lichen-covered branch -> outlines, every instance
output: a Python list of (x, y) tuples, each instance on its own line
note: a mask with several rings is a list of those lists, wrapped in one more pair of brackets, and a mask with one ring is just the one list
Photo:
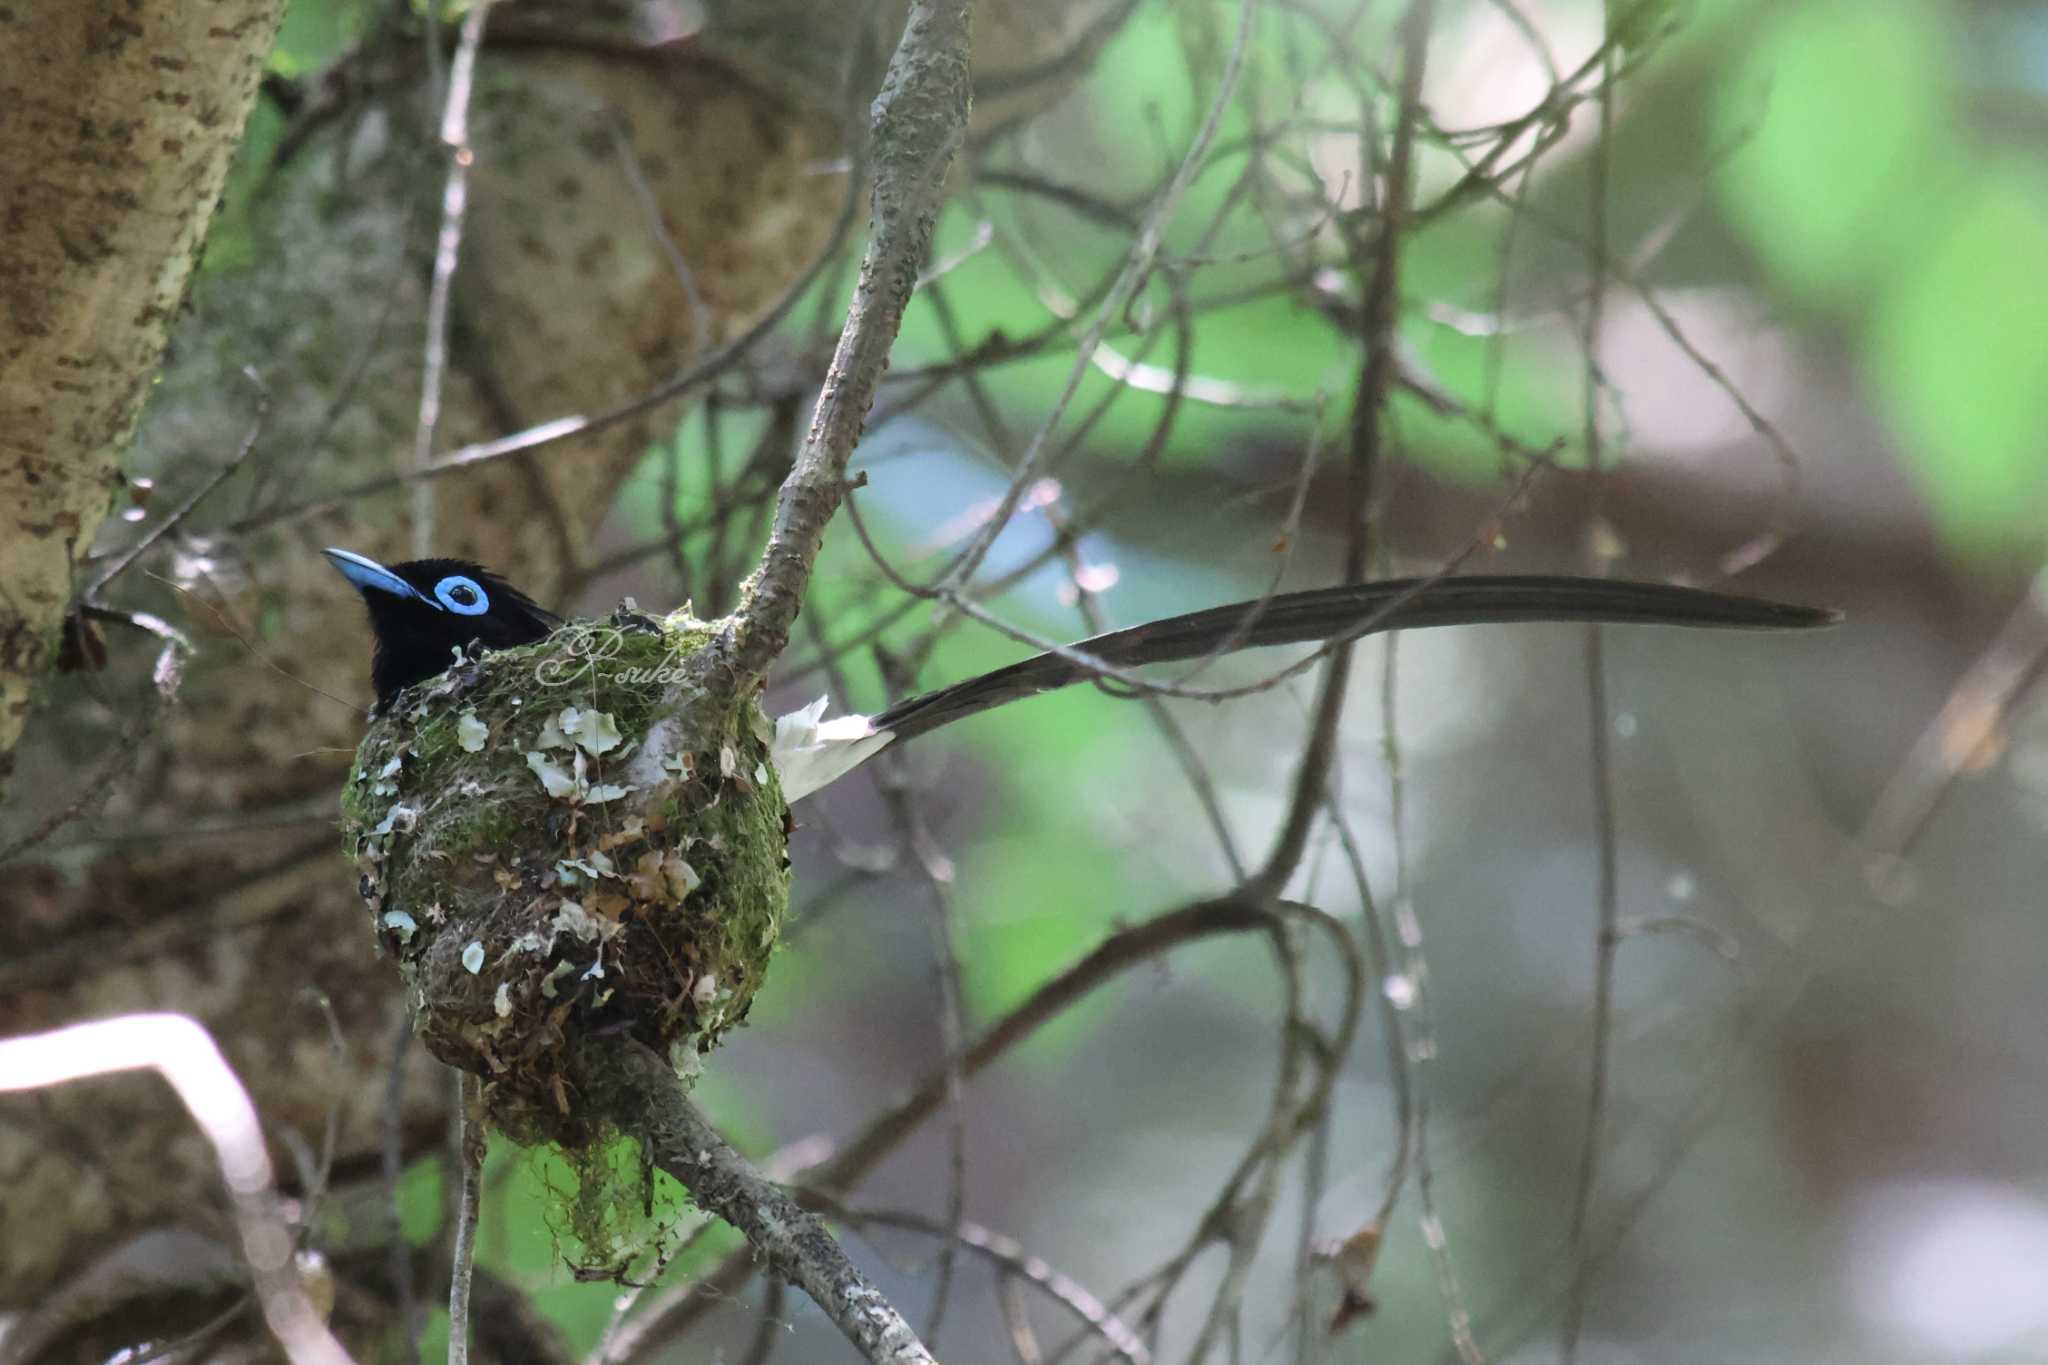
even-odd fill
[(933, 1359), (912, 1328), (854, 1266), (819, 1219), (799, 1205), (789, 1192), (756, 1172), (692, 1104), (667, 1063), (646, 1048), (629, 1042), (616, 1051), (627, 1076), (627, 1089), (645, 1107), (619, 1119), (638, 1128), (656, 1165), (686, 1185), (697, 1203), (738, 1227), (780, 1275), (802, 1287), (867, 1358), (878, 1365), (916, 1365)]
[(760, 679), (787, 643), (828, 523), (844, 497), (846, 471), (931, 242), (948, 168), (965, 135), (970, 101), (968, 0), (921, 0), (914, 5), (872, 110), (868, 151), (873, 178), (872, 223), (852, 303), (814, 412), (812, 426), (780, 491), (769, 541), (759, 568), (746, 586), (728, 658), (741, 680)]
[(0, 90), (0, 220), (8, 224), (0, 257), (0, 509), (0, 763), (0, 782), (9, 774), (34, 689), (55, 658), (60, 625), (74, 597), (79, 566), (120, 484), (119, 461), (154, 376), (256, 91), (283, 9), (282, 0), (235, 0), (199, 6), (160, 0), (120, 5), (92, 2), (0, 7), (0, 51), (10, 53)]

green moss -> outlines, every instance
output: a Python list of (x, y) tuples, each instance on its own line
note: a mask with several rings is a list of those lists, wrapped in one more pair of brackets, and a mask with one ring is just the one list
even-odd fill
[(602, 1139), (604, 1108), (575, 1064), (579, 1037), (624, 1029), (693, 1075), (701, 1054), (744, 1017), (779, 937), (788, 906), (787, 809), (767, 746), (772, 729), (752, 698), (719, 697), (701, 675), (717, 628), (679, 614), (661, 621), (624, 612), (608, 621), (577, 623), (537, 645), (485, 655), (402, 695), (365, 737), (342, 802), (345, 827), (380, 938), (398, 955), (420, 1036), (441, 1059), (483, 1075), (498, 1124), (524, 1140), (553, 1139), (575, 1149)]

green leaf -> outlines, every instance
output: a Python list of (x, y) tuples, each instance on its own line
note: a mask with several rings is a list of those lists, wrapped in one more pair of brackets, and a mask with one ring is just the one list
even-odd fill
[(2027, 170), (2014, 166), (1985, 176), (1954, 204), (1945, 224), (1886, 294), (1868, 336), (1865, 357), (1877, 399), (1898, 429), (1911, 471), (1930, 501), (1943, 532), (1963, 548), (1980, 551), (2041, 543), (2040, 507), (2048, 489), (2048, 413), (2041, 405), (2043, 379), (2048, 376), (2048, 280), (2040, 266), (2048, 257), (2048, 198)]
[(1840, 303), (1887, 273), (1920, 242), (1963, 148), (1951, 124), (1938, 73), (1946, 69), (1945, 30), (1918, 4), (1824, 5), (1791, 6), (1758, 39), (1736, 77), (1723, 83), (1716, 140), (1737, 150), (1715, 183), (1727, 213), (1787, 291), (1812, 303)]

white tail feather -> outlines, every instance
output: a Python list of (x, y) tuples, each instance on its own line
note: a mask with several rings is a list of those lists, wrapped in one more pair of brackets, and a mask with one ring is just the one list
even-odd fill
[(822, 696), (808, 706), (778, 718), (770, 753), (780, 776), (784, 799), (792, 803), (836, 781), (886, 746), (895, 737), (892, 731), (875, 729), (870, 717), (855, 714), (823, 720), (828, 698)]

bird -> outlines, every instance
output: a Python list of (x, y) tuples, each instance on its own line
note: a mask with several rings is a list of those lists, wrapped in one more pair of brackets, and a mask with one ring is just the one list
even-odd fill
[[(1260, 647), (1317, 642), (1386, 631), (1488, 623), (1568, 622), (1778, 631), (1824, 628), (1842, 619), (1836, 610), (1668, 584), (1560, 575), (1470, 576), (1396, 579), (1287, 593), (1206, 609), (1101, 634), (894, 704), (879, 713), (824, 719), (825, 699), (778, 718), (773, 748), (786, 800), (793, 802), (843, 776), (889, 743), (899, 743), (1001, 705), (1099, 676), (1101, 664), (1120, 670)], [(376, 643), (372, 677), (380, 712), (406, 688), (440, 674), (472, 648), (497, 649), (537, 642), (564, 623), (497, 574), (462, 559), (425, 559), (385, 566), (354, 552), (330, 548), (324, 553), (365, 599)]]
[(402, 690), (445, 672), (470, 648), (503, 649), (540, 641), (562, 625), (564, 619), (542, 607), (499, 575), (465, 559), (423, 558), (389, 566), (348, 550), (329, 548), (324, 551), (331, 564), (356, 588), (368, 611), (374, 644), (372, 679), (378, 713), (384, 711)]

